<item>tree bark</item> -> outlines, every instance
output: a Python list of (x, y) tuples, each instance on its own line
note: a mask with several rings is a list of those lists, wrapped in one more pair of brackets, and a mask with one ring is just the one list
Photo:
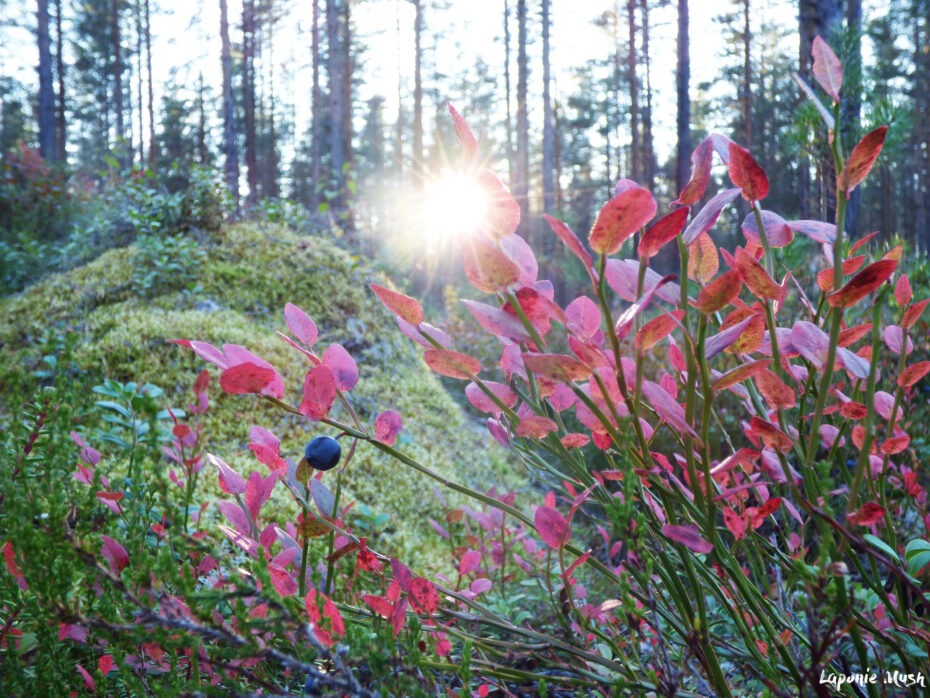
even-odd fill
[(414, 167), (424, 169), (423, 156), (423, 139), (422, 94), (422, 78), (421, 74), (422, 56), (422, 35), (423, 23), (422, 0), (413, 0), (415, 12), (414, 25), (414, 50), (415, 54), (414, 77), (413, 143), (413, 153)]
[(67, 159), (67, 128), (65, 111), (66, 107), (65, 88), (65, 71), (63, 55), (62, 10), (61, 4), (63, 0), (56, 0), (55, 4), (56, 12), (55, 16), (56, 30), (56, 60), (58, 87), (56, 115), (56, 162), (65, 163)]
[(258, 190), (258, 168), (256, 146), (256, 133), (255, 110), (256, 106), (255, 93), (254, 59), (255, 55), (255, 0), (244, 0), (242, 14), (243, 48), (242, 52), (243, 90), (243, 115), (245, 135), (245, 159), (248, 189), (247, 206), (251, 206), (257, 202)]
[(676, 77), (677, 99), (677, 114), (676, 123), (677, 137), (676, 160), (676, 189), (678, 193), (684, 189), (690, 177), (690, 157), (691, 153), (690, 132), (690, 100), (689, 93), (690, 71), (689, 28), (689, 13), (688, 0), (678, 0), (677, 73)]
[(528, 68), (527, 61), (527, 19), (526, 0), (517, 0), (518, 40), (517, 130), (516, 181), (512, 184), (513, 193), (520, 207), (521, 215), (519, 231), (525, 238), (529, 229), (528, 224), (529, 136), (527, 97)]
[(744, 24), (742, 36), (743, 46), (743, 81), (741, 99), (741, 114), (743, 147), (751, 150), (753, 140), (752, 117), (752, 74), (751, 51), (751, 25), (750, 21), (751, 9), (750, 0), (743, 0), (743, 20)]
[[(846, 26), (850, 36), (849, 53), (846, 57), (844, 69), (842, 127), (844, 150), (848, 153), (858, 140), (861, 109), (861, 73), (862, 69), (861, 48), (861, 25), (862, 15), (861, 0), (846, 0)], [(845, 223), (845, 230), (850, 237), (856, 237), (857, 233), (862, 187), (857, 187), (851, 194), (847, 207)]]
[(651, 72), (649, 45), (649, 11), (648, 0), (641, 0), (642, 36), (643, 40), (642, 49), (642, 56), (644, 69), (645, 87), (645, 107), (643, 111), (643, 175), (646, 188), (652, 192), (655, 187), (655, 172), (656, 168), (652, 127), (652, 105)]
[(639, 94), (636, 65), (637, 61), (636, 50), (636, 25), (635, 18), (636, 0), (628, 0), (627, 5), (628, 35), (627, 74), (630, 93), (630, 129), (631, 133), (630, 150), (630, 178), (639, 183), (642, 177), (641, 156)]
[(39, 150), (43, 159), (50, 162), (55, 160), (54, 97), (52, 78), (50, 42), (48, 0), (38, 0), (37, 7), (37, 38), (39, 58), (39, 64), (38, 68), (39, 78), (38, 108)]
[(347, 105), (346, 78), (348, 70), (343, 44), (343, 39), (346, 35), (343, 27), (344, 13), (341, 0), (326, 0), (327, 48), (327, 75), (329, 95), (329, 162), (332, 175), (335, 180), (337, 192), (331, 204), (337, 211), (343, 211), (345, 203), (344, 187), (345, 181), (344, 165), (347, 161), (347, 150), (345, 117)]
[(555, 143), (552, 104), (550, 89), (550, 0), (542, 0), (542, 38), (543, 44), (542, 51), (543, 73), (543, 158), (542, 173), (543, 195), (543, 210), (547, 213), (554, 211), (554, 202), (555, 186), (554, 182), (555, 162)]
[(239, 167), (235, 123), (235, 108), (232, 91), (232, 64), (227, 11), (227, 0), (220, 0), (220, 27), (222, 51), (223, 95), (224, 119), (224, 143), (225, 165), (224, 169), (225, 181), (230, 191), (237, 213), (239, 209)]
[[(154, 97), (151, 40), (151, 17), (149, 0), (144, 0), (145, 40), (147, 84), (147, 105), (149, 132), (149, 151), (148, 156), (150, 168), (155, 169), (157, 165), (158, 153), (158, 145), (155, 132)], [(228, 24), (226, 22), (224, 9), (224, 18), (223, 23), (226, 27), (224, 56), (229, 56)], [(236, 176), (238, 181), (238, 161), (236, 157)], [(221, 0), (224, 8), (226, 0)], [(238, 196), (238, 184), (237, 186), (237, 198)]]
[(111, 45), (113, 64), (115, 124), (116, 131), (115, 136), (117, 155), (121, 164), (125, 165), (125, 140), (124, 109), (122, 83), (123, 66), (122, 57), (122, 49), (120, 25), (120, 5), (119, 0), (113, 0), (110, 13), (111, 29)]
[(511, 108), (511, 86), (510, 63), (510, 25), (509, 18), (510, 14), (508, 0), (504, 0), (504, 47), (505, 51), (504, 62), (504, 79), (506, 114), (506, 149), (508, 169), (508, 182), (513, 189), (515, 175), (514, 168), (514, 152), (513, 123)]
[(311, 125), (311, 170), (312, 188), (310, 196), (310, 202), (312, 210), (316, 210), (320, 204), (319, 192), (322, 169), (321, 159), (322, 155), (321, 143), (322, 99), (320, 84), (319, 0), (312, 0), (312, 37), (311, 41), (312, 59)]

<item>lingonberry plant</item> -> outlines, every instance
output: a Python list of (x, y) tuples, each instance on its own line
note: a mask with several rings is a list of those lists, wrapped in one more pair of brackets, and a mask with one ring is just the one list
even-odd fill
[[(930, 300), (915, 300), (897, 248), (880, 255), (871, 235), (854, 242), (843, 235), (847, 201), (879, 157), (886, 127), (869, 132), (846, 156), (835, 133), (841, 109), (842, 67), (820, 38), (814, 42), (814, 76), (833, 107), (827, 109), (811, 86), (800, 82), (825, 119), (836, 167), (836, 223), (785, 219), (763, 207), (770, 179), (748, 150), (715, 133), (694, 149), (692, 177), (668, 213), (658, 215), (654, 195), (631, 180), (620, 180), (584, 242), (561, 220), (545, 218), (584, 269), (591, 290), (561, 308), (528, 243), (516, 234), (520, 208), (494, 173), (479, 167), (477, 142), (460, 114), (449, 108), (470, 172), (491, 201), (481, 232), (462, 243), (466, 277), (486, 299), (464, 301), (476, 321), (499, 341), (499, 363), (492, 368), (454, 347), (450, 335), (426, 321), (419, 301), (381, 285), (371, 287), (435, 373), (464, 383), (464, 397), (487, 418), (488, 431), (543, 483), (538, 495), (477, 491), (441, 476), (399, 448), (403, 417), (392, 409), (369, 418), (352, 403), (360, 370), (347, 350), (336, 343), (319, 352), (317, 326), (298, 306), (285, 306), (283, 339), (309, 362), (297, 402), (288, 401), (284, 379), (271, 364), (242, 346), (176, 340), (220, 370), (219, 385), (228, 394), (251, 394), (312, 425), (312, 441), (284, 448), (272, 431), (253, 426), (248, 447), (262, 467), (244, 476), (215, 454), (205, 455), (228, 499), (216, 505), (226, 521), (218, 528), (235, 548), (231, 562), (202, 549), (197, 557), (168, 551), (207, 537), (205, 528), (185, 537), (202, 442), (196, 430), (177, 423), (168, 456), (182, 467), (183, 525), (152, 527), (152, 540), (126, 546), (106, 535), (99, 555), (82, 553), (100, 579), (137, 610), (136, 622), (194, 636), (194, 642), (173, 636), (116, 662), (143, 677), (172, 665), (217, 687), (368, 694), (540, 694), (556, 689), (597, 694), (678, 696), (924, 694), (930, 667), (925, 611), (930, 519), (920, 464), (909, 442), (907, 406), (930, 361), (914, 361), (912, 331)], [(428, 484), (457, 495), (444, 520), (428, 522), (453, 564), (429, 578), (380, 550), (368, 527), (354, 526), (341, 484), (353, 475), (353, 455), (363, 442), (395, 458)], [(826, 262), (813, 278), (798, 278), (781, 268), (779, 256), (801, 234), (820, 244)], [(136, 561), (147, 544), (189, 571), (162, 590)], [(742, 198), (749, 213), (740, 225), (746, 243), (730, 251), (714, 242), (721, 213)], [(661, 277), (648, 264), (669, 243), (679, 247), (680, 274)], [(275, 488), (285, 489), (300, 513), (291, 521), (266, 505)], [(3, 548), (10, 580), (23, 587), (22, 557), (12, 541)], [(715, 156), (724, 163), (733, 186), (708, 195)], [(94, 451), (81, 443), (81, 481), (93, 482)], [(118, 517), (126, 503), (108, 488), (96, 497)], [(191, 414), (205, 406), (206, 378), (201, 377)], [(95, 677), (104, 679), (115, 665), (100, 657)], [(90, 690), (95, 676), (78, 668)], [(300, 462), (281, 455), (301, 449)], [(99, 623), (100, 631), (130, 626)], [(346, 646), (363, 653), (347, 659)]]

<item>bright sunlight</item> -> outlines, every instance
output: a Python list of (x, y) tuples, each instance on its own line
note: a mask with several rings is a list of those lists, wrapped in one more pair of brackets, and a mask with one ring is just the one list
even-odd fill
[(476, 180), (461, 173), (444, 171), (440, 177), (427, 183), (423, 191), (423, 204), (419, 209), (421, 213), (421, 226), (431, 244), (442, 246), (455, 242), (476, 232), (486, 220), (489, 202), (487, 191), (479, 185)]

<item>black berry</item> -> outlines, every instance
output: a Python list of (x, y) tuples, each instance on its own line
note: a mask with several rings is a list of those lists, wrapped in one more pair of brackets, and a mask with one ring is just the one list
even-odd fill
[(305, 449), (305, 457), (309, 466), (321, 471), (330, 470), (339, 463), (341, 456), (341, 446), (337, 440), (328, 436), (317, 436), (310, 440)]

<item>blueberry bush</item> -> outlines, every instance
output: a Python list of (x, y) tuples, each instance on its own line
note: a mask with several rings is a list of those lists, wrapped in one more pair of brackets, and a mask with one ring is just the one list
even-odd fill
[[(99, 453), (76, 431), (69, 440), (79, 462), (72, 474), (43, 469), (43, 451), (68, 447), (51, 406), (67, 404), (55, 392), (43, 394), (6, 446), (16, 468), (3, 470), (4, 574), (0, 591), (2, 680), (8, 693), (28, 693), (39, 677), (78, 692), (353, 695), (661, 695), (666, 696), (925, 695), (930, 663), (926, 595), (930, 515), (912, 415), (926, 410), (926, 337), (916, 333), (930, 299), (916, 299), (898, 247), (879, 252), (871, 235), (853, 242), (843, 235), (846, 204), (880, 155), (887, 128), (870, 131), (848, 154), (830, 137), (837, 171), (837, 221), (786, 220), (763, 207), (771, 181), (749, 151), (713, 133), (694, 150), (692, 178), (668, 212), (658, 216), (654, 195), (631, 180), (621, 180), (583, 243), (566, 224), (546, 218), (590, 281), (589, 292), (560, 307), (528, 243), (516, 234), (520, 208), (494, 173), (480, 167), (476, 141), (462, 117), (449, 107), (470, 175), (484, 188), (491, 203), (480, 233), (462, 242), (466, 277), (485, 298), (463, 302), (476, 321), (496, 339), (494, 367), (453, 347), (450, 335), (427, 320), (420, 302), (385, 285), (370, 285), (434, 372), (463, 384), (465, 398), (486, 417), (487, 430), (543, 485), (537, 492), (484, 491), (453, 480), (405, 452), (403, 414), (361, 412), (352, 395), (364, 374), (342, 343), (321, 347), (319, 328), (304, 310), (288, 302), (280, 338), (307, 362), (301, 384), (289, 386), (273, 364), (241, 345), (174, 340), (217, 370), (220, 391), (250, 397), (314, 429), (299, 461), (269, 428), (251, 426), (247, 447), (257, 464), (247, 474), (208, 450), (198, 419), (208, 408), (209, 373), (199, 374), (188, 410), (164, 413), (125, 385), (120, 389), (123, 429), (139, 428), (134, 405), (151, 417), (145, 439), (131, 441), (127, 474), (109, 479)], [(442, 569), (413, 569), (380, 547), (379, 528), (391, 520), (345, 497), (357, 450), (364, 443), (393, 458), (443, 504), (452, 492), (470, 504), (447, 505), (444, 519), (400, 522), (448, 553)], [(841, 113), (842, 68), (829, 46), (814, 41), (814, 73), (825, 100), (805, 84), (832, 137)], [(749, 212), (740, 226), (746, 242), (728, 251), (714, 241), (720, 212), (741, 200)], [(783, 270), (796, 236), (817, 253), (810, 277)], [(666, 244), (679, 247), (680, 273), (661, 277), (648, 263)], [(168, 474), (144, 482), (133, 465), (160, 452), (172, 463)], [(218, 479), (222, 500), (197, 506), (198, 476)], [(84, 564), (90, 573), (72, 585), (42, 571)], [(733, 186), (709, 195), (714, 160), (722, 161)], [(35, 524), (58, 542), (40, 554), (29, 531)], [(272, 495), (290, 498), (298, 515), (284, 516)], [(41, 624), (50, 616), (59, 621), (54, 633)]]

